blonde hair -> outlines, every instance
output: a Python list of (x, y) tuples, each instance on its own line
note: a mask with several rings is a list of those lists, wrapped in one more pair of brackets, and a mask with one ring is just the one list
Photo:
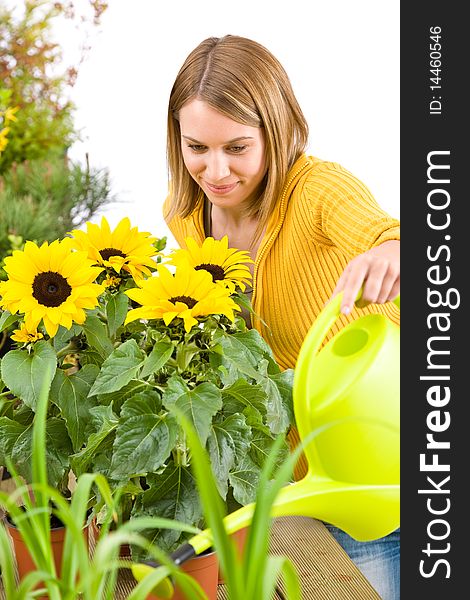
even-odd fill
[(221, 38), (211, 37), (199, 44), (187, 57), (176, 78), (170, 95), (168, 113), (167, 157), (171, 188), (171, 200), (169, 212), (165, 217), (169, 220), (176, 215), (184, 218), (190, 215), (204, 197), (201, 189), (188, 172), (183, 162), (179, 121), (179, 111), (188, 102), (194, 99), (202, 100), (221, 113), (240, 124), (264, 128), (267, 170), (263, 192), (247, 208), (247, 216), (257, 216), (259, 224), (257, 230), (258, 236), (264, 228), (279, 198), (289, 170), (305, 149), (308, 137), (308, 126), (293, 92), (290, 81), (282, 65), (264, 46), (250, 39), (232, 35), (227, 35)]

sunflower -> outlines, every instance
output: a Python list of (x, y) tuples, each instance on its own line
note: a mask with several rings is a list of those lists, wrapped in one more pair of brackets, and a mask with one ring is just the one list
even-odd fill
[(27, 332), (35, 332), (42, 319), (45, 329), (51, 338), (55, 335), (60, 324), (70, 330), (72, 322), (83, 323), (87, 317), (84, 309), (94, 308), (98, 303), (97, 297), (103, 292), (103, 286), (93, 283), (103, 268), (93, 266), (93, 261), (87, 259), (86, 253), (73, 251), (70, 238), (61, 241), (57, 240), (51, 243), (45, 242), (39, 247), (33, 242), (27, 241), (23, 251), (15, 250), (11, 256), (5, 258), (4, 268), (8, 275), (8, 280), (0, 283), (0, 305), (12, 313), (22, 313), (25, 317), (24, 327)]
[(22, 343), (29, 343), (37, 341), (43, 338), (43, 334), (35, 330), (29, 331), (26, 327), (25, 323), (20, 323), (20, 329), (14, 330), (11, 336), (10, 335), (11, 339), (17, 342)]
[(123, 218), (112, 232), (105, 217), (102, 217), (101, 226), (87, 222), (87, 232), (79, 230), (74, 230), (70, 232), (73, 237), (74, 247), (79, 250), (83, 250), (88, 253), (88, 257), (96, 263), (112, 269), (119, 274), (123, 271), (127, 272), (137, 281), (150, 274), (155, 268), (155, 261), (151, 258), (158, 253), (153, 244), (158, 239), (145, 232), (139, 232), (137, 227), (131, 227), (129, 218)]
[(187, 248), (172, 251), (170, 264), (177, 266), (189, 265), (195, 269), (208, 271), (211, 275), (214, 282), (227, 286), (232, 293), (238, 285), (243, 292), (247, 283), (251, 282), (252, 276), (249, 268), (246, 263), (253, 263), (247, 252), (228, 247), (228, 237), (224, 236), (221, 240), (216, 240), (212, 237), (206, 238), (200, 247), (192, 237), (185, 238)]
[(174, 275), (164, 264), (157, 267), (158, 275), (139, 282), (139, 288), (130, 289), (125, 292), (131, 299), (142, 305), (140, 308), (130, 310), (126, 319), (126, 324), (137, 319), (157, 319), (162, 318), (167, 326), (176, 317), (183, 319), (185, 328), (187, 332), (198, 323), (196, 317), (214, 314), (223, 314), (232, 321), (234, 320), (234, 310), (241, 310), (236, 303), (230, 298), (229, 290), (213, 282), (210, 274), (204, 270), (196, 270), (187, 266), (178, 267)]

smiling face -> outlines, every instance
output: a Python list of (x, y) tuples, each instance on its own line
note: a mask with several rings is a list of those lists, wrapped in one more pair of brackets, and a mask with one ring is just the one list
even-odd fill
[(192, 178), (198, 183), (212, 204), (226, 209), (243, 208), (256, 196), (261, 192), (261, 185), (267, 170), (265, 155), (265, 141), (262, 129), (238, 123), (214, 109), (204, 101), (193, 99), (184, 105), (179, 112), (182, 152), (185, 165)]

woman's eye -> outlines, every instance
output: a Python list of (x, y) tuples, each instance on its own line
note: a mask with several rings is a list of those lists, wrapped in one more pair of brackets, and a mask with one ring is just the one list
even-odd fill
[(195, 152), (201, 152), (205, 150), (205, 146), (201, 145), (193, 144), (191, 144), (187, 146)]
[(246, 146), (231, 146), (229, 149), (230, 151), (235, 153), (239, 153), (245, 150), (246, 148)]

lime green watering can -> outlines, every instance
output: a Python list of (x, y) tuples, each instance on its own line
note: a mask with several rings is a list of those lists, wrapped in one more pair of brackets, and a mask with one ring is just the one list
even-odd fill
[[(301, 480), (282, 488), (272, 507), (272, 517), (292, 515), (308, 516), (331, 523), (360, 541), (368, 541), (385, 536), (400, 526), (399, 450), (400, 440), (400, 328), (382, 314), (370, 314), (355, 320), (342, 329), (321, 349), (324, 338), (340, 314), (341, 295), (337, 295), (320, 314), (309, 331), (302, 345), (295, 368), (293, 393), (295, 418), (300, 440), (306, 439), (312, 430), (317, 432), (304, 450), (308, 463), (308, 472)], [(210, 530), (206, 530), (192, 538), (171, 556), (178, 565), (211, 546)], [(229, 534), (250, 524), (254, 511), (254, 504), (249, 504), (227, 516), (224, 521)], [(133, 574), (140, 579), (147, 573), (137, 568)], [(399, 297), (393, 301), (400, 307)]]

